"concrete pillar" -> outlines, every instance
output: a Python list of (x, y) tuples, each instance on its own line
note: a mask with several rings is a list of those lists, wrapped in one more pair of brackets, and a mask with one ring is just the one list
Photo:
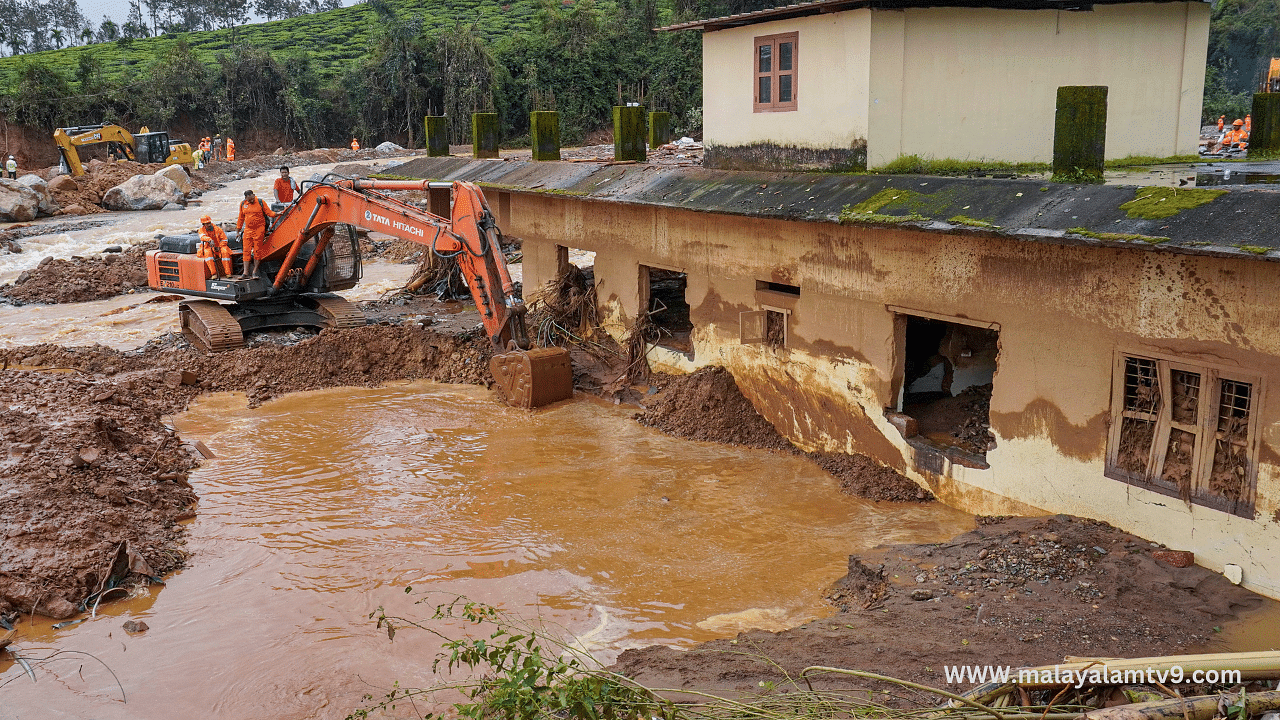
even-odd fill
[(669, 112), (649, 112), (648, 137), (648, 143), (650, 150), (671, 142), (671, 116)]
[(533, 160), (538, 161), (560, 160), (560, 136), (558, 112), (552, 111), (535, 111), (530, 113), (530, 131)]
[(428, 200), (429, 212), (440, 217), (447, 218), (451, 218), (451, 198), (452, 192), (450, 188), (428, 188)]
[(425, 144), (430, 157), (449, 156), (449, 149), (447, 120), (446, 116), (424, 116), (425, 136), (426, 140)]
[(473, 113), (472, 118), (473, 150), (473, 157), (478, 159), (485, 158), (499, 158), (499, 122), (497, 113)]
[(1107, 117), (1107, 102), (1108, 88), (1104, 86), (1063, 86), (1058, 88), (1054, 138), (1053, 163), (1054, 180), (1079, 182), (1094, 180), (1101, 181), (1104, 167)]
[(1265, 154), (1280, 154), (1280, 93), (1258, 93), (1253, 96), (1251, 115), (1251, 126), (1248, 149), (1250, 158)]
[(614, 140), (615, 151), (614, 160), (619, 161), (631, 160), (641, 162), (646, 161), (645, 130), (645, 109), (640, 106), (614, 106), (613, 110)]

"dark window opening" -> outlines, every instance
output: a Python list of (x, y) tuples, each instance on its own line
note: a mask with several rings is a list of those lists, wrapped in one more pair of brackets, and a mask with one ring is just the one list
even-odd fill
[(946, 448), (954, 448), (981, 457), (993, 446), (989, 417), (994, 375), (997, 369), (998, 331), (989, 329), (906, 315), (904, 370), (900, 411), (916, 420), (919, 436), (932, 444)]
[(767, 281), (762, 281), (756, 280), (756, 291), (768, 291), (782, 293), (795, 296), (799, 296), (801, 291), (798, 286), (791, 285)]
[(642, 266), (642, 292), (649, 321), (655, 328), (657, 336), (654, 344), (687, 354), (693, 351), (691, 337), (693, 326), (690, 317), (690, 308), (685, 297), (688, 283), (686, 273)]
[(1106, 471), (1107, 476), (1191, 503), (1246, 517), (1253, 517), (1256, 486), (1255, 430), (1252, 415), (1255, 383), (1221, 376), (1217, 370), (1172, 360), (1125, 355), (1117, 357), (1116, 376), (1117, 396), (1114, 401)]

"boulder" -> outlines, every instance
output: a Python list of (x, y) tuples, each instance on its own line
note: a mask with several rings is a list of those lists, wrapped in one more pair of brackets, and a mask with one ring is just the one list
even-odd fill
[(394, 152), (403, 150), (404, 148), (390, 141), (386, 141), (376, 146), (375, 150), (381, 152)]
[(102, 206), (109, 210), (159, 210), (169, 203), (182, 203), (183, 194), (176, 183), (168, 177), (157, 175), (137, 175), (130, 178), (125, 182), (112, 188), (105, 193), (102, 200)]
[(64, 215), (73, 215), (77, 216), (87, 214), (89, 213), (81, 204), (73, 204), (62, 209), (61, 214)]
[(33, 174), (27, 174), (18, 178), (17, 182), (21, 183), (31, 188), (40, 194), (40, 198), (38, 212), (45, 215), (52, 215), (57, 213), (60, 208), (50, 193), (48, 185), (44, 179), (37, 175)]
[(79, 185), (71, 176), (65, 175), (59, 175), (48, 181), (48, 186), (51, 191), (64, 192), (74, 192), (79, 190)]
[(175, 211), (184, 210), (183, 206), (177, 203), (167, 203), (161, 210), (168, 211)]
[(24, 222), (35, 219), (42, 199), (40, 194), (29, 186), (12, 179), (0, 179), (0, 219), (11, 221)]
[(175, 183), (184, 195), (192, 191), (192, 186), (190, 178), (184, 166), (177, 164), (169, 165), (156, 173), (155, 175), (167, 177)]

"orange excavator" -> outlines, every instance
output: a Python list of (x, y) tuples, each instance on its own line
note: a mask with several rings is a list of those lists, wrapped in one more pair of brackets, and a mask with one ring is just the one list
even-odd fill
[[(197, 253), (198, 240), (194, 235), (162, 237), (159, 249), (147, 252), (149, 283), (153, 289), (201, 298), (181, 302), (179, 309), (182, 333), (193, 345), (207, 353), (243, 348), (245, 331), (276, 327), (352, 328), (365, 325), (363, 313), (333, 292), (355, 287), (362, 273), (356, 228), (372, 230), (425, 245), (438, 256), (456, 258), (495, 350), (490, 367), (500, 395), (512, 406), (534, 408), (572, 396), (572, 372), (568, 351), (563, 348), (532, 348), (525, 324), (525, 305), (516, 294), (500, 247), (500, 231), (481, 190), (469, 182), (355, 179), (329, 175), (320, 180), (303, 182), (301, 196), (274, 221), (256, 252), (257, 276), (245, 277), (250, 268), (240, 268), (239, 236), (229, 235), (238, 276), (222, 279), (213, 276)], [(385, 195), (386, 191), (451, 189), (451, 217), (447, 219)]]

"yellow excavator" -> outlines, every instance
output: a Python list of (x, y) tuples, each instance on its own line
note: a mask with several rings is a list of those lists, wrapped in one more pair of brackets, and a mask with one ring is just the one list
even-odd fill
[(84, 175), (85, 171), (79, 157), (78, 147), (106, 142), (114, 155), (140, 163), (195, 164), (190, 143), (170, 140), (167, 132), (150, 132), (147, 127), (142, 127), (139, 133), (131, 133), (121, 126), (110, 124), (59, 128), (52, 134), (61, 154), (62, 171), (74, 176)]

